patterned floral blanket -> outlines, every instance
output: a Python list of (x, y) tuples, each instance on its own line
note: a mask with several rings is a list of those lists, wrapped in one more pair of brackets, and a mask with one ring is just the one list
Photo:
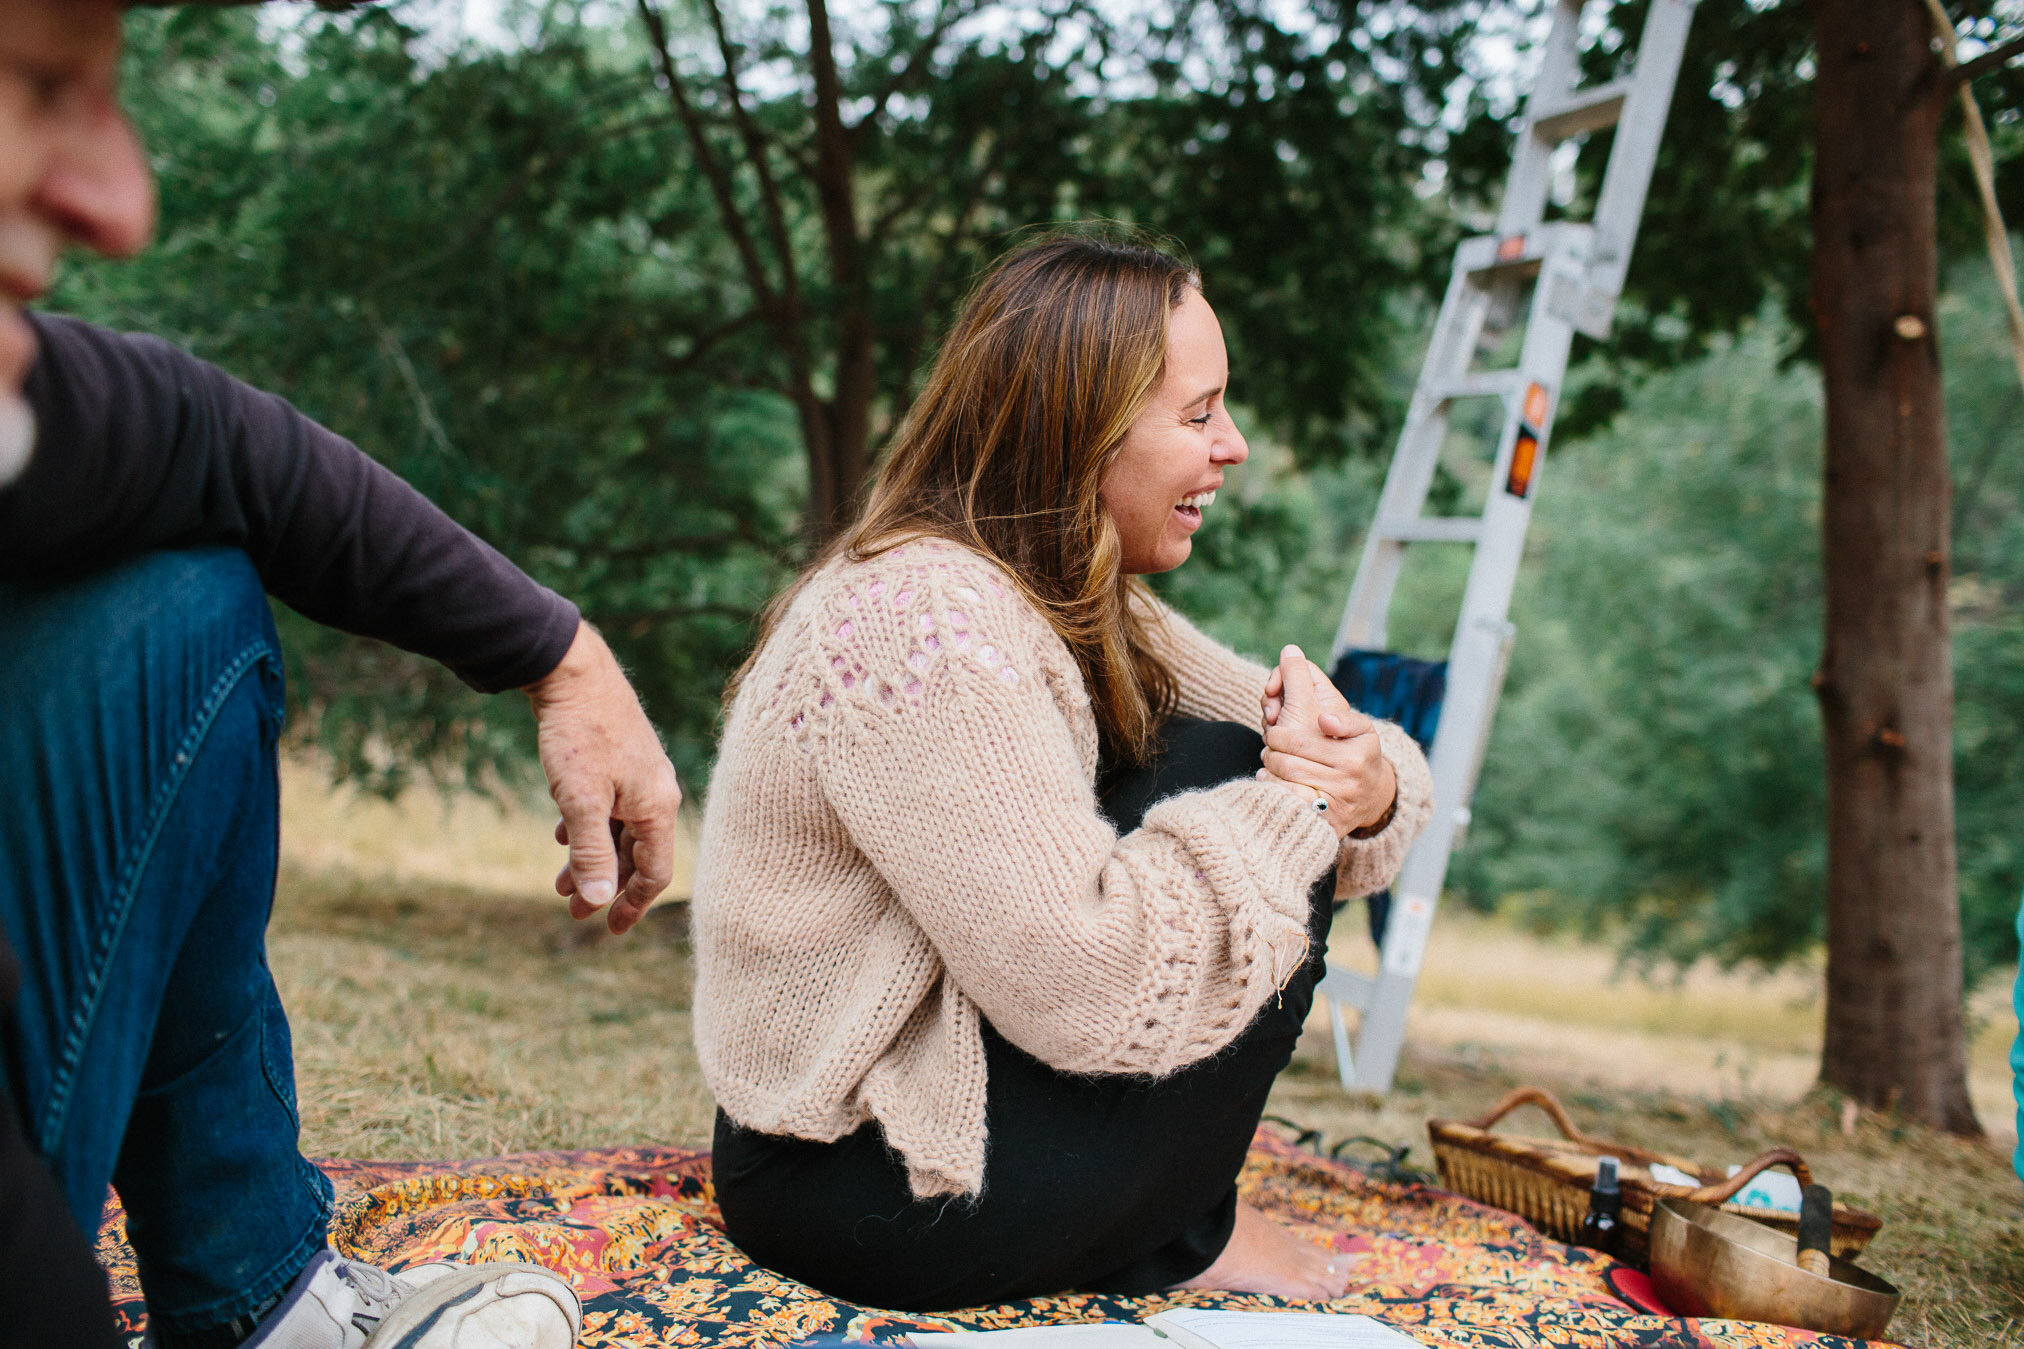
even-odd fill
[[(1262, 1296), (1192, 1293), (1130, 1299), (1076, 1294), (925, 1317), (844, 1304), (750, 1263), (720, 1231), (707, 1152), (670, 1148), (622, 1148), (592, 1152), (542, 1152), (463, 1162), (323, 1162), (340, 1195), (332, 1236), (340, 1251), (395, 1269), (439, 1258), (529, 1260), (567, 1274), (585, 1301), (584, 1349), (659, 1349), (663, 1346), (773, 1346), (826, 1334), (875, 1343), (896, 1341), (910, 1329), (993, 1329), (1049, 1323), (1136, 1319), (1173, 1305), (1266, 1309), (1286, 1304)], [(1376, 1181), (1350, 1167), (1309, 1155), (1268, 1128), (1260, 1131), (1240, 1183), (1245, 1198), (1359, 1260), (1358, 1289), (1328, 1309), (1376, 1315), (1435, 1349), (1861, 1349), (1863, 1342), (1747, 1323), (1682, 1319), (1637, 1308), (1651, 1293), (1643, 1277), (1600, 1255), (1545, 1239), (1516, 1217), (1429, 1187)], [(137, 1346), (145, 1315), (121, 1211), (110, 1207), (99, 1245), (123, 1324)]]

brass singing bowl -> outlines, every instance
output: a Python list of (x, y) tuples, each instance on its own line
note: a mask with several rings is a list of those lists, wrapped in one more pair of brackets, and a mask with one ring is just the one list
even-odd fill
[(1865, 1339), (1882, 1336), (1900, 1299), (1899, 1290), (1844, 1259), (1830, 1259), (1830, 1276), (1820, 1276), (1798, 1267), (1796, 1237), (1709, 1206), (1680, 1199), (1663, 1199), (1654, 1208), (1649, 1229), (1650, 1272), (1660, 1299), (1682, 1315), (1763, 1322)]

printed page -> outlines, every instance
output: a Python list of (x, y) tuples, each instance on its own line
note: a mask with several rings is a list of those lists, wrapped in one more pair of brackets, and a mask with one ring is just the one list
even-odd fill
[(1218, 1349), (1422, 1349), (1416, 1340), (1369, 1316), (1319, 1313), (1229, 1311), (1182, 1307), (1148, 1317), (1146, 1324), (1153, 1329), (1180, 1332), (1172, 1338), (1191, 1344), (1206, 1344)]
[(1141, 1324), (1117, 1323), (1046, 1326), (984, 1332), (909, 1332), (908, 1341), (922, 1349), (1173, 1349), (1156, 1332)]

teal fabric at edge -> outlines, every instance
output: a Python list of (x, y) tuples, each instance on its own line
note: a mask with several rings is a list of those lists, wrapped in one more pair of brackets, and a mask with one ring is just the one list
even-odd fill
[[(2020, 970), (2013, 992), (2013, 1005), (2020, 1021), (2020, 1030), (2011, 1050), (2011, 1064), (2013, 1071), (2013, 1091), (2017, 1104), (2018, 1143), (2013, 1153), (2013, 1167), (2020, 1177), (2024, 1179), (2024, 963), (2020, 963)], [(2024, 945), (2024, 901), (2019, 901), (2018, 930), (2020, 945)]]

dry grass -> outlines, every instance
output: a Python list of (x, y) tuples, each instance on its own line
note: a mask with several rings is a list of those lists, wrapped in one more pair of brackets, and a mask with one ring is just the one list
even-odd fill
[[(683, 907), (668, 904), (622, 941), (570, 923), (546, 888), (562, 851), (546, 841), (547, 814), (417, 798), (392, 809), (330, 793), (308, 768), (285, 775), (284, 872), (270, 947), (293, 1018), (307, 1150), (339, 1156), (411, 1158), (649, 1142), (707, 1145), (712, 1106), (696, 1068), (689, 1033), (689, 972)], [(1983, 1349), (2024, 1343), (2024, 1190), (2011, 1170), (2006, 1049), (2016, 1029), (1997, 987), (1978, 1001), (1972, 1084), (1991, 1142), (1965, 1142), (1867, 1113), (1844, 1135), (1837, 1101), (1809, 1089), (1820, 1027), (1816, 980), (1803, 970), (1769, 978), (1696, 970), (1675, 983), (1618, 978), (1608, 954), (1447, 912), (1438, 926), (1396, 1091), (1377, 1101), (1342, 1094), (1319, 1016), (1271, 1106), (1338, 1139), (1359, 1133), (1413, 1146), (1413, 1162), (1426, 1167), (1425, 1118), (1472, 1115), (1520, 1080), (1554, 1089), (1588, 1129), (1714, 1162), (1740, 1161), (1777, 1142), (1799, 1148), (1825, 1182), (1886, 1220), (1864, 1263), (1907, 1290), (1893, 1334), (1936, 1349)], [(1355, 934), (1342, 932), (1339, 952), (1359, 959)]]
[[(549, 884), (564, 855), (549, 834), (554, 815), (533, 802), (506, 807), (474, 798), (443, 799), (418, 788), (396, 805), (332, 790), (311, 765), (293, 762), (283, 772), (283, 870), (270, 937), (270, 958), (292, 1017), (306, 1149), (316, 1154), (389, 1159), (479, 1155), (532, 1148), (707, 1140), (713, 1105), (695, 1064), (690, 1033), (685, 911), (679, 903), (654, 912), (625, 940), (608, 939), (599, 925), (571, 923)], [(675, 890), (687, 894), (686, 857)]]
[[(332, 786), (313, 761), (284, 761), (282, 772), (282, 850), (288, 864), (306, 874), (330, 873), (406, 886), (423, 881), (496, 895), (545, 899), (553, 896), (552, 881), (566, 854), (551, 838), (556, 812), (544, 796), (501, 802), (473, 795), (443, 795), (419, 786), (393, 803)], [(692, 834), (677, 853), (673, 894), (686, 896), (693, 863)]]
[[(1336, 1085), (1331, 1049), (1318, 1022), (1271, 1098), (1274, 1111), (1323, 1130), (1330, 1141), (1359, 1134), (1413, 1146), (1412, 1163), (1431, 1169), (1425, 1119), (1471, 1117), (1521, 1081), (1546, 1086), (1562, 1099), (1584, 1131), (1716, 1163), (1740, 1162), (1771, 1146), (1792, 1146), (1807, 1157), (1817, 1177), (1847, 1200), (1881, 1215), (1885, 1226), (1861, 1261), (1907, 1293), (1891, 1331), (1904, 1342), (1942, 1349), (1991, 1349), (2024, 1341), (2024, 1193), (2003, 1152), (1990, 1143), (1955, 1139), (1875, 1113), (1860, 1112), (1844, 1134), (1839, 1099), (1821, 1090), (1788, 1097), (1760, 1090), (1700, 1092), (1666, 1088), (1615, 1079), (1618, 1063), (1605, 1059), (1552, 1061), (1552, 1054), (1508, 1052), (1502, 1045), (1418, 1033), (1409, 1045), (1393, 1092), (1382, 1100), (1349, 1097)], [(1507, 1126), (1517, 1133), (1550, 1134), (1553, 1126), (1541, 1115), (1522, 1110)], [(1443, 1025), (1445, 1015), (1415, 1019)]]
[(685, 911), (679, 904), (654, 913), (628, 939), (597, 939), (602, 929), (574, 926), (558, 905), (419, 884), (394, 896), (379, 886), (308, 875), (287, 871), (270, 940), (270, 957), (292, 1018), (306, 1149), (316, 1154), (387, 1159), (485, 1155), (543, 1147), (590, 1147), (620, 1143), (697, 1143), (707, 1140), (713, 1108), (691, 1050)]
[[(1703, 964), (1678, 977), (1639, 978), (1602, 949), (1564, 939), (1543, 939), (1507, 924), (1487, 922), (1462, 914), (1445, 914), (1432, 942), (1418, 993), (1416, 1033), (1436, 1041), (1492, 1045), (1546, 1071), (1573, 1063), (1595, 1063), (1610, 1083), (1710, 1094), (1797, 1100), (1815, 1081), (1824, 1022), (1821, 975), (1817, 962), (1771, 974), (1745, 970), (1725, 972)], [(2011, 977), (1988, 980), (1970, 1003), (1970, 1092), (1984, 1127), (2006, 1152), (2016, 1139), (2008, 1055), (2018, 1027), (2010, 1003)], [(1355, 933), (1336, 943), (1339, 956), (1375, 969), (1375, 952)]]

